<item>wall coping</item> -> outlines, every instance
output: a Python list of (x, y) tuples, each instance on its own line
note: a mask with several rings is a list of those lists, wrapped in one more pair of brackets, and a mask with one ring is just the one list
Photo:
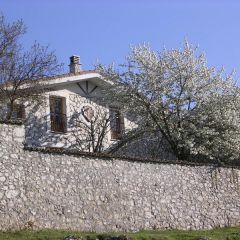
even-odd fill
[(119, 160), (131, 162), (147, 163), (158, 164), (171, 164), (176, 165), (193, 166), (191, 167), (198, 166), (210, 166), (216, 168), (222, 167), (223, 168), (233, 168), (240, 169), (240, 161), (238, 160), (233, 161), (229, 162), (223, 162), (212, 160), (201, 160), (197, 161), (197, 160), (192, 161), (176, 160), (165, 160), (154, 158), (150, 159), (146, 158), (130, 157), (123, 155), (114, 155), (106, 153), (96, 153), (84, 152), (77, 150), (66, 149), (62, 148), (46, 147), (45, 148), (39, 147), (32, 147), (24, 146), (24, 150), (29, 151), (42, 152), (40, 153), (49, 154), (66, 155), (79, 157), (81, 156), (93, 158), (100, 158), (106, 160)]
[(13, 125), (23, 125), (23, 121), (21, 120), (0, 120), (0, 124)]

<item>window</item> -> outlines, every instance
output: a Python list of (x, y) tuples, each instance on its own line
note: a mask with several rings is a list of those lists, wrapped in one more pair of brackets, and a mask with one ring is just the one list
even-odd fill
[(110, 108), (110, 120), (111, 138), (113, 140), (118, 140), (122, 138), (122, 135), (124, 131), (124, 118), (119, 109), (117, 108)]
[(10, 114), (10, 112), (11, 114), (11, 119), (14, 120), (23, 120), (25, 117), (25, 106), (22, 104), (20, 104), (14, 103), (12, 112), (12, 114), (11, 111), (11, 107), (9, 103), (7, 106), (7, 112), (9, 116)]
[(67, 128), (66, 113), (66, 98), (62, 97), (54, 96), (50, 96), (50, 115), (51, 127), (51, 131), (58, 132), (62, 132), (62, 133), (66, 132)]

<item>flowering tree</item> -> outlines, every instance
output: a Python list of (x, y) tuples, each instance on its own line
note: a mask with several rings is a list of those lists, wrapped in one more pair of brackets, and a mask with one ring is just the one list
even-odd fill
[(147, 45), (132, 47), (130, 55), (127, 58), (127, 63), (121, 66), (121, 70), (117, 70), (112, 66), (107, 66), (99, 65), (98, 69), (105, 78), (111, 80), (113, 84), (106, 93), (110, 97), (120, 104), (127, 111), (131, 111), (135, 116), (135, 120), (140, 128), (147, 131), (158, 132), (167, 142), (171, 150), (178, 159), (190, 159), (194, 156), (206, 156), (213, 159), (239, 158), (240, 129), (239, 91), (233, 81), (232, 74), (227, 76), (225, 75), (223, 70), (218, 70), (212, 67), (207, 66), (204, 54), (199, 54), (196, 48), (185, 42), (182, 49), (163, 50), (162, 52), (155, 52)]

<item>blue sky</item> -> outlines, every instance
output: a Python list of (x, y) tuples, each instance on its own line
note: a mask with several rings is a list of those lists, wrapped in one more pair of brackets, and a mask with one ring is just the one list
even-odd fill
[(148, 43), (156, 50), (161, 50), (164, 46), (167, 48), (179, 48), (186, 37), (192, 44), (199, 45), (200, 50), (206, 53), (209, 65), (218, 67), (225, 66), (228, 73), (235, 68), (239, 77), (240, 70), (240, 1), (228, 0), (165, 0), (81, 0), (43, 0), (39, 1), (29, 0), (2, 0), (0, 4), (0, 12), (5, 15), (8, 21), (12, 21), (21, 18), (27, 26), (28, 31), (22, 40), (25, 46), (28, 47), (36, 40), (43, 45), (50, 45), (50, 49), (55, 49), (57, 55), (60, 61), (65, 63), (66, 72), (70, 55), (80, 55), (84, 69), (91, 69), (97, 61), (107, 64), (112, 62), (119, 63), (124, 62), (125, 57), (128, 53), (130, 44), (140, 44), (144, 42)]

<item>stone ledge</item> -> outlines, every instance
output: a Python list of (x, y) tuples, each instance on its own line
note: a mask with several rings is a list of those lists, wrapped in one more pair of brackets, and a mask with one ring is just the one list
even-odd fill
[(0, 124), (15, 125), (23, 125), (23, 121), (21, 120), (0, 120)]
[(46, 147), (45, 148), (39, 147), (30, 147), (26, 146), (25, 145), (24, 150), (31, 151), (35, 151), (47, 154), (56, 154), (63, 155), (78, 156), (82, 156), (100, 158), (107, 160), (111, 160), (115, 159), (132, 162), (150, 163), (159, 164), (172, 164), (176, 165), (197, 166), (209, 166), (216, 167), (231, 168), (235, 168), (240, 169), (240, 161), (238, 160), (233, 161), (229, 162), (223, 162), (211, 160), (192, 161), (176, 160), (169, 160), (151, 159), (134, 157), (130, 157), (123, 155), (114, 155), (106, 153), (98, 153), (84, 152), (77, 150), (66, 149), (62, 148)]

